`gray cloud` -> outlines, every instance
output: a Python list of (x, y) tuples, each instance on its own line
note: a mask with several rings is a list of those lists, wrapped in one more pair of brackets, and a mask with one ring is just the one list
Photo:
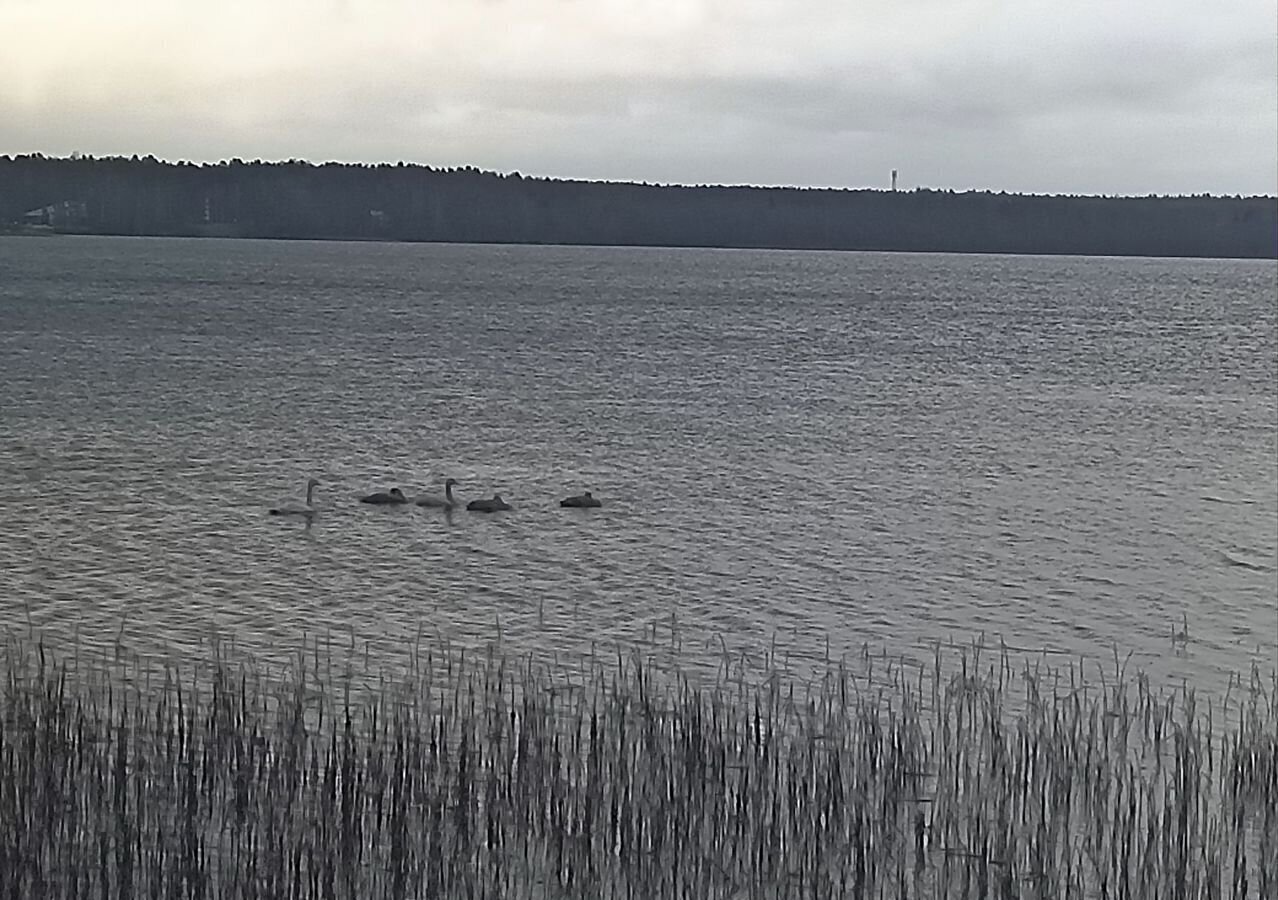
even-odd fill
[[(857, 5), (815, 0), (802, 5), (754, 0), (734, 4), (669, 0), (502, 0), (444, 5), (339, 0), (287, 30), (291, 1), (275, 19), (237, 28), (253, 8), (233, 1), (225, 17), (206, 20), (202, 37), (190, 17), (158, 12), (133, 21), (150, 53), (109, 49), (130, 30), (67, 37), (71, 50), (27, 54), (19, 78), (0, 83), (0, 152), (138, 152), (195, 159), (241, 157), (419, 161), (566, 176), (681, 182), (882, 185), (890, 168), (900, 168), (907, 184), (1066, 192), (1278, 192), (1278, 52), (1267, 5), (1250, 1), (1207, 12), (1190, 3), (1076, 4), (1070, 13), (1038, 0), (932, 0)], [(54, 31), (37, 7), (0, 0), (0, 31), (8, 22), (34, 38)]]

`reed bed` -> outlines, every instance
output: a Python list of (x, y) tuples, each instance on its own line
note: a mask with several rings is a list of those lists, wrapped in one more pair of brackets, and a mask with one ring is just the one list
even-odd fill
[(277, 672), (219, 648), (186, 669), (153, 670), (139, 663), (55, 656), (28, 638), (4, 647), (0, 729), (0, 897), (389, 898), (1274, 898), (1278, 893), (1278, 676), (1254, 670), (1215, 705), (1197, 703), (1192, 690), (1159, 691), (1117, 663), (1085, 685), (1078, 668), (1045, 668), (973, 647), (871, 680), (841, 663), (803, 684), (781, 675), (704, 684), (656, 668), (637, 654), (594, 658), (569, 666), (438, 646), (415, 648), (404, 671), (388, 674), (335, 663), (315, 644)]

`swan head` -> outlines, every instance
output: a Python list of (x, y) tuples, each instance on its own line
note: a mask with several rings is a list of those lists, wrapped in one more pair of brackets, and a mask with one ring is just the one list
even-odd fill
[(450, 477), (446, 479), (445, 483), (445, 487), (452, 487), (460, 483), (455, 479)]
[(496, 493), (493, 496), (493, 501), (500, 503), (500, 502), (504, 502), (500, 494)]
[(404, 495), (399, 487), (394, 487), (389, 490), (390, 495), (396, 498), (404, 498)]
[(310, 478), (307, 483), (308, 490), (309, 489), (320, 485), (320, 481), (316, 478)]
[(585, 498), (590, 499), (592, 498), (592, 493), (588, 490), (583, 492), (582, 496)]

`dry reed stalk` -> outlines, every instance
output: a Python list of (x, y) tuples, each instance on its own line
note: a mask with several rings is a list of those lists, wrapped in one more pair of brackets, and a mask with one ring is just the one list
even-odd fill
[(4, 649), (0, 725), (0, 897), (646, 897), (658, 898), (817, 897), (1273, 897), (1278, 884), (1278, 675), (1253, 670), (1218, 707), (1200, 708), (1193, 691), (1158, 692), (1117, 658), (1097, 689), (1075, 669), (1016, 668), (1008, 655), (973, 646), (948, 665), (938, 647), (930, 669), (866, 656), (879, 675), (859, 678), (840, 660), (807, 684), (774, 673), (754, 684), (739, 673), (710, 687), (653, 667), (637, 654), (587, 660), (575, 668), (420, 643), (404, 673), (370, 673), (351, 644), (344, 665), (317, 642), (275, 673), (218, 645), (197, 669), (156, 673), (136, 659), (53, 658), (42, 645), (11, 639)]

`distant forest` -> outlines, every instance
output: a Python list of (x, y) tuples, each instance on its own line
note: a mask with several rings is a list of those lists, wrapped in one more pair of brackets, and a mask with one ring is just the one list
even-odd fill
[(1145, 197), (1054, 196), (919, 189), (909, 191), (660, 185), (560, 180), (481, 171), (471, 167), (442, 169), (419, 165), (233, 161), (211, 164), (171, 163), (152, 158), (51, 158), (35, 155), (0, 158), (0, 229), (103, 234), (516, 243), (1262, 258), (1278, 258), (1278, 197), (1151, 196)]

